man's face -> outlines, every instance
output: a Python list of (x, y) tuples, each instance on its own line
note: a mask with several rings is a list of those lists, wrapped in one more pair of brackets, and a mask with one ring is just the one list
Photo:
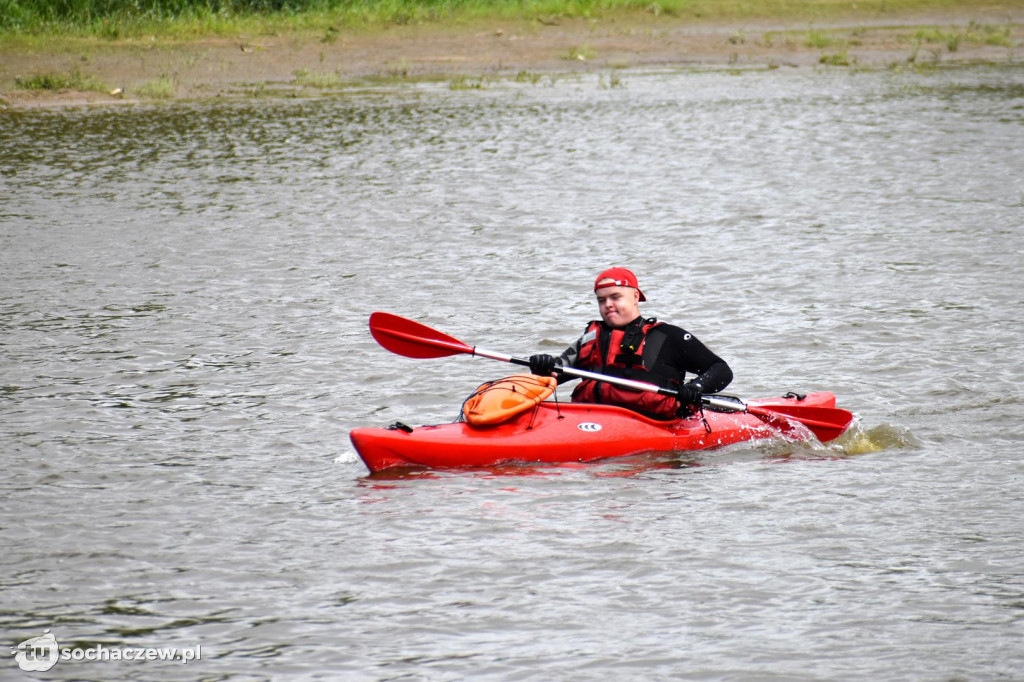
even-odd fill
[(628, 287), (615, 286), (613, 287), (603, 287), (597, 290), (596, 295), (600, 314), (605, 323), (614, 328), (622, 328), (639, 316), (639, 290)]

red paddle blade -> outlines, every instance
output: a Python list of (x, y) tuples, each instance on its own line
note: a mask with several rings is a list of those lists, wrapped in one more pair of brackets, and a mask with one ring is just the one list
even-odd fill
[(438, 358), (462, 353), (473, 354), (473, 348), (452, 337), (417, 322), (384, 312), (373, 312), (369, 319), (369, 325), (372, 336), (382, 347), (396, 354), (412, 358)]
[(775, 405), (769, 406), (747, 405), (748, 412), (783, 427), (786, 422), (797, 422), (805, 426), (823, 443), (833, 440), (841, 435), (853, 420), (853, 414), (849, 411), (838, 408), (792, 405)]

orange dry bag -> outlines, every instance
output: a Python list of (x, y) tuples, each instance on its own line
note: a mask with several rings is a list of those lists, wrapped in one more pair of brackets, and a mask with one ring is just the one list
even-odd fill
[(463, 404), (462, 412), (465, 419), (469, 424), (477, 426), (499, 424), (535, 406), (553, 393), (557, 385), (556, 378), (527, 374), (517, 374), (502, 379), (481, 384)]

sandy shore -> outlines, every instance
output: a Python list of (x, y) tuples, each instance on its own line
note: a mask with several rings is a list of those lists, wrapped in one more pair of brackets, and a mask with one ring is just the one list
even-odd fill
[[(143, 39), (112, 42), (84, 41), (50, 49), (0, 49), (0, 106), (15, 108), (146, 101), (156, 98), (195, 98), (285, 94), (292, 96), (337, 91), (368, 82), (425, 79), (481, 79), (552, 73), (596, 72), (643, 67), (764, 68), (880, 68), (978, 62), (1024, 64), (1024, 6), (1006, 5), (925, 15), (860, 16), (823, 23), (764, 21), (705, 23), (639, 14), (590, 20), (562, 20), (554, 22), (500, 22), (458, 27), (435, 25), (394, 28), (371, 33), (334, 33), (305, 37), (266, 35), (178, 42)], [(47, 73), (77, 73), (105, 84), (103, 92), (18, 90), (15, 80)], [(953, 42), (915, 37), (922, 26), (940, 29), (947, 35), (970, 32), (975, 38)], [(1003, 44), (989, 44), (977, 38), (986, 32), (1004, 35)]]

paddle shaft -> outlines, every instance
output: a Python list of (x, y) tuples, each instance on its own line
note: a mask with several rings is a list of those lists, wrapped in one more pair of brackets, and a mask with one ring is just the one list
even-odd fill
[[(607, 375), (571, 367), (556, 366), (554, 371), (580, 378), (585, 378), (603, 382), (639, 391), (652, 392), (668, 396), (678, 396), (678, 391), (668, 388), (660, 387), (655, 384)], [(529, 367), (530, 361), (485, 349), (472, 347), (472, 355)], [(703, 396), (701, 401), (710, 406), (728, 410), (740, 411), (746, 408), (745, 404), (740, 401), (734, 402)]]

